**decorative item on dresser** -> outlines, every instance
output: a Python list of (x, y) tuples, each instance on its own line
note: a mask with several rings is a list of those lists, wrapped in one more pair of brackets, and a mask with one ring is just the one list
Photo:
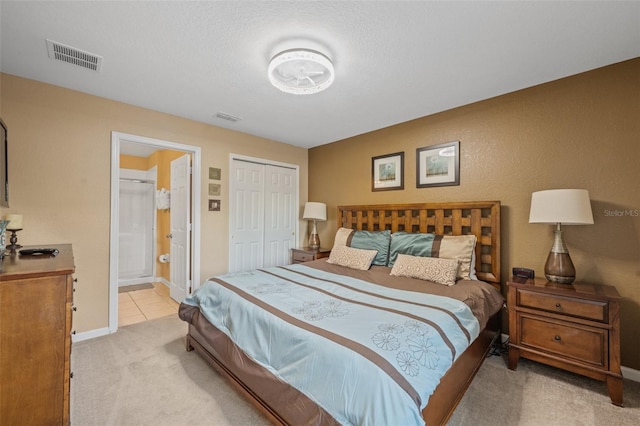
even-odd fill
[(515, 370), (520, 357), (526, 358), (606, 382), (612, 403), (623, 407), (623, 381), (620, 364), (619, 309), (620, 296), (613, 286), (591, 284), (575, 282), (571, 285), (560, 284), (540, 279), (525, 279), (514, 277), (508, 283), (509, 329), (510, 342), (509, 347), (509, 368)]
[(59, 255), (14, 255), (4, 257), (0, 274), (0, 387), (0, 425), (69, 425), (69, 408), (71, 333), (73, 306), (73, 275), (75, 268), (71, 244), (48, 246), (59, 250)]
[(316, 249), (312, 249), (308, 247), (304, 247), (302, 248), (298, 248), (292, 249), (292, 263), (297, 264), (324, 258), (328, 258), (330, 254), (331, 250), (322, 248)]
[(313, 222), (312, 228), (309, 240), (309, 248), (316, 250), (320, 248), (320, 241), (319, 236), (317, 230), (317, 221), (326, 221), (327, 217), (326, 210), (326, 204), (318, 202), (306, 202), (303, 214), (303, 219), (308, 220), (312, 220)]
[(17, 232), (23, 229), (23, 219), (22, 215), (16, 214), (5, 215), (5, 219), (9, 222), (6, 227), (7, 231), (11, 231), (10, 244), (5, 248), (13, 252), (22, 247), (22, 246), (17, 243)]
[(562, 238), (561, 224), (570, 225), (594, 224), (588, 190), (578, 189), (559, 189), (554, 190), (539, 191), (532, 193), (529, 223), (550, 223), (556, 225), (554, 241), (545, 264), (545, 276), (550, 281), (567, 284), (574, 282), (576, 271)]

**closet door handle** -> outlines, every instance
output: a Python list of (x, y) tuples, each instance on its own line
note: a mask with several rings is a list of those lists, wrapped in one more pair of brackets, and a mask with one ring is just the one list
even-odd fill
[(172, 239), (172, 234), (170, 234), (172, 233), (168, 234), (167, 233), (166, 238), (171, 239)]

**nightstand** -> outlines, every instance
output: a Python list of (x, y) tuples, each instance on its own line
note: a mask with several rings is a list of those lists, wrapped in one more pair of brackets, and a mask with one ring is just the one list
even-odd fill
[(590, 284), (575, 282), (569, 285), (553, 283), (543, 279), (521, 279), (513, 277), (508, 283), (509, 330), (510, 339), (508, 368), (516, 369), (520, 356), (529, 359), (606, 382), (612, 403), (619, 406), (623, 406), (623, 381), (620, 366), (619, 307), (620, 297), (616, 289), (611, 286)]
[(307, 247), (292, 249), (292, 264), (301, 263), (329, 257), (331, 250), (322, 248), (316, 250)]

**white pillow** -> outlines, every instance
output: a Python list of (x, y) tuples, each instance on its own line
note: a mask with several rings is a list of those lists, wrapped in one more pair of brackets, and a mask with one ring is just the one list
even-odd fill
[(455, 259), (451, 259), (427, 257), (421, 257), (402, 254), (398, 254), (397, 258), (390, 273), (391, 275), (415, 278), (430, 281), (447, 286), (451, 286), (455, 284), (459, 266), (459, 261)]
[(370, 268), (371, 264), (377, 253), (377, 250), (367, 250), (354, 248), (346, 246), (335, 246), (335, 244), (327, 261), (329, 263), (347, 267), (352, 269), (367, 270)]

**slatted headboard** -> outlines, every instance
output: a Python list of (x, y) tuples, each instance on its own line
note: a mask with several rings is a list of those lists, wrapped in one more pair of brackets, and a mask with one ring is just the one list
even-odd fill
[(476, 235), (478, 243), (476, 245), (476, 274), (478, 279), (495, 284), (500, 288), (500, 201), (473, 201), (469, 202), (394, 204), (338, 206), (337, 222), (339, 227), (360, 230), (374, 231), (389, 230), (393, 232), (402, 231), (412, 233), (434, 233), (438, 235)]

